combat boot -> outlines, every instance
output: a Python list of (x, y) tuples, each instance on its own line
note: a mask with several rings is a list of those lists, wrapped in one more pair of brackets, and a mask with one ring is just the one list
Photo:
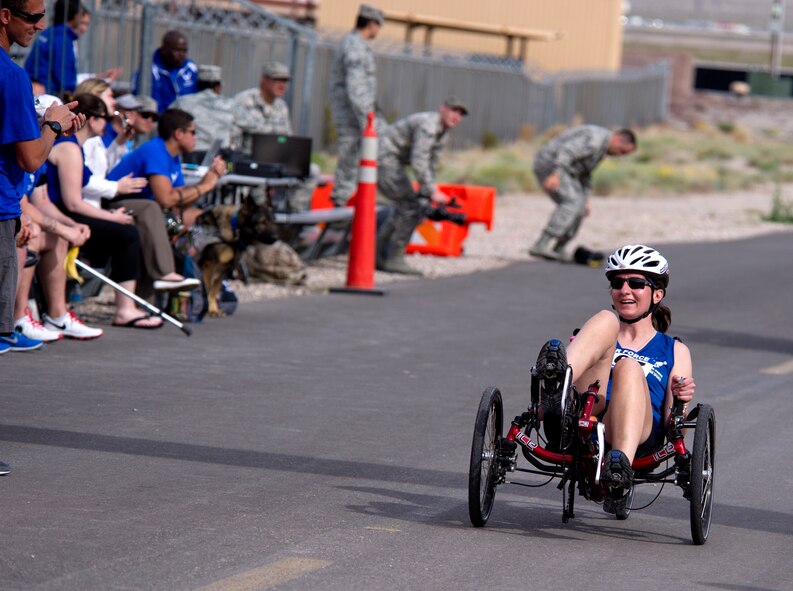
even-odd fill
[(408, 265), (405, 259), (405, 254), (406, 248), (413, 231), (414, 227), (403, 225), (398, 228), (395, 223), (388, 249), (388, 253), (382, 262), (376, 265), (377, 270), (407, 275), (421, 276), (424, 274)]
[(403, 253), (399, 251), (395, 253), (393, 247), (391, 256), (380, 264), (377, 265), (377, 269), (383, 271), (407, 275), (423, 276), (422, 272), (408, 265)]
[(544, 258), (550, 260), (560, 260), (560, 253), (551, 247), (551, 241), (555, 238), (546, 232), (543, 232), (539, 239), (537, 241), (529, 250), (529, 254), (536, 257)]

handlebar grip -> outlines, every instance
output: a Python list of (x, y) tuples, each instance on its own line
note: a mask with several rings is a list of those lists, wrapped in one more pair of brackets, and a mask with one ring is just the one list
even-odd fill
[(672, 416), (679, 416), (683, 414), (685, 410), (686, 404), (685, 402), (675, 397), (674, 402), (672, 409)]

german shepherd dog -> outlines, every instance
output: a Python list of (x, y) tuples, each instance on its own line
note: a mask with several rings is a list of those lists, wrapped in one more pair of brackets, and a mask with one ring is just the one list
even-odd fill
[(206, 211), (198, 218), (195, 223), (209, 229), (213, 236), (201, 251), (198, 261), (207, 294), (208, 305), (207, 314), (211, 317), (222, 317), (225, 313), (218, 307), (218, 300), (223, 280), (238, 266), (241, 255), (251, 243), (273, 244), (278, 238), (278, 231), (269, 202), (259, 205), (252, 197), (247, 196), (240, 207), (225, 205), (216, 206)]

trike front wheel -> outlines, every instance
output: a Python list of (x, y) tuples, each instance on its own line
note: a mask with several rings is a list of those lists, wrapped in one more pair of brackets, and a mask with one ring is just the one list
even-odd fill
[(691, 529), (693, 542), (698, 545), (704, 544), (707, 540), (711, 523), (713, 498), (715, 455), (715, 414), (713, 409), (710, 405), (700, 404), (698, 410), (691, 461), (690, 480), (691, 493), (690, 510)]
[(497, 480), (497, 449), (498, 441), (502, 435), (503, 423), (503, 408), (501, 395), (499, 389), (492, 386), (483, 392), (476, 418), (473, 436), (469, 473), (469, 517), (474, 526), (481, 527), (486, 524), (490, 515), (493, 505)]

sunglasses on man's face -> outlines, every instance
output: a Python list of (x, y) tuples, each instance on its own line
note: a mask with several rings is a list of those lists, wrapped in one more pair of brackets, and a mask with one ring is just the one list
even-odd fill
[(45, 13), (30, 13), (12, 8), (8, 8), (9, 12), (14, 15), (24, 20), (30, 24), (35, 24), (39, 22), (45, 15)]
[(643, 290), (645, 286), (654, 287), (654, 284), (648, 280), (644, 278), (632, 277), (628, 278), (620, 277), (615, 277), (610, 280), (610, 287), (615, 290), (620, 290), (624, 285), (627, 282), (630, 289), (635, 290)]

